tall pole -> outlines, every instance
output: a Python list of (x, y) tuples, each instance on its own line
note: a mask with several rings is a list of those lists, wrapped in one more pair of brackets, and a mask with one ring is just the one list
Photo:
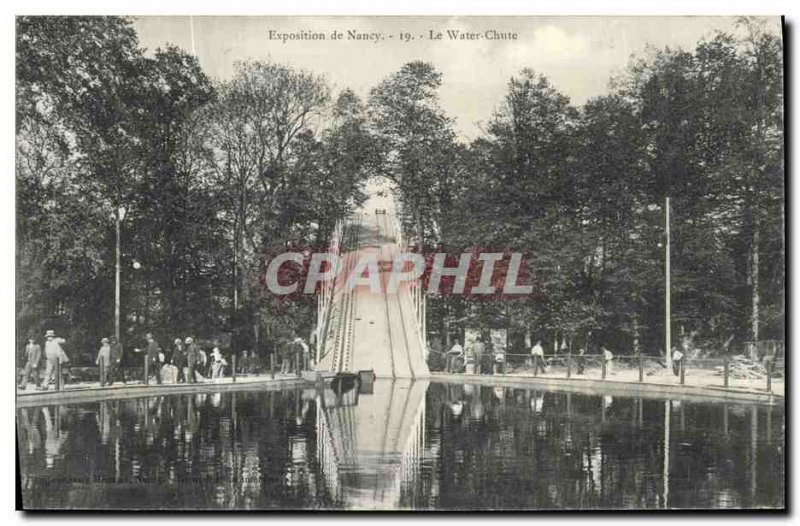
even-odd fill
[(193, 16), (189, 16), (190, 29), (191, 45), (192, 53), (195, 57), (196, 59), (197, 55), (196, 50), (195, 33), (193, 20)]
[(671, 404), (671, 400), (666, 400), (665, 403), (664, 437), (663, 458), (663, 492), (662, 496), (663, 500), (663, 508), (668, 508), (669, 504), (669, 486), (670, 464), (670, 436)]
[(665, 353), (668, 372), (672, 370), (671, 341), (671, 262), (670, 245), (671, 241), (670, 236), (670, 199), (667, 195), (665, 198), (665, 230), (666, 234), (665, 247)]
[(120, 340), (120, 281), (121, 267), (120, 262), (121, 242), (121, 238), (120, 234), (121, 230), (121, 219), (119, 209), (116, 215), (116, 250), (115, 273), (115, 338), (118, 343)]

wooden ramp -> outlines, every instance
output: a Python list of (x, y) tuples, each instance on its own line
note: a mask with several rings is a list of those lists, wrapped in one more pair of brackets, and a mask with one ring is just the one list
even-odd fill
[[(388, 287), (392, 263), (399, 251), (394, 224), (385, 214), (359, 213), (345, 225), (344, 245), (352, 249), (342, 254), (343, 266), (333, 286), (333, 299), (328, 330), (323, 339), (324, 353), (315, 369), (321, 372), (357, 372), (363, 370), (372, 370), (378, 378), (428, 378), (429, 372), (424, 356), (423, 339), (414, 309), (408, 284), (402, 283), (396, 292), (389, 292)], [(349, 286), (348, 281), (359, 269), (358, 262), (369, 258), (375, 259), (379, 271), (380, 293), (366, 285)]]

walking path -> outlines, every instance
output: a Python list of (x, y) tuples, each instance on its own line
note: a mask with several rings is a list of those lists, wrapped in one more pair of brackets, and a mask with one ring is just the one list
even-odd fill
[(548, 373), (535, 376), (529, 371), (512, 373), (505, 375), (471, 375), (459, 373), (431, 372), (431, 380), (452, 383), (477, 383), (529, 389), (539, 387), (545, 390), (560, 390), (575, 391), (591, 395), (611, 395), (615, 396), (671, 398), (682, 399), (707, 399), (730, 400), (773, 403), (782, 403), (784, 399), (784, 383), (782, 379), (773, 379), (772, 392), (765, 391), (763, 380), (759, 382), (759, 388), (754, 388), (753, 384), (745, 385), (748, 381), (740, 380), (735, 385), (732, 380), (728, 388), (724, 387), (720, 377), (713, 375), (693, 375), (690, 383), (688, 371), (685, 384), (681, 386), (679, 378), (665, 373), (645, 377), (644, 382), (638, 382), (638, 371), (621, 370), (610, 375), (604, 380), (598, 376), (573, 376), (567, 379), (564, 374)]
[(36, 390), (32, 384), (25, 390), (17, 389), (17, 407), (71, 403), (76, 403), (100, 399), (105, 400), (149, 396), (158, 396), (191, 392), (224, 392), (238, 390), (298, 388), (305, 386), (309, 378), (286, 374), (276, 374), (273, 379), (270, 374), (248, 376), (237, 376), (236, 383), (229, 377), (189, 384), (185, 383), (173, 384), (157, 384), (154, 379), (148, 386), (142, 382), (116, 383), (110, 386), (100, 387), (98, 382), (67, 384), (59, 391), (54, 389), (42, 391)]
[[(490, 385), (501, 385), (517, 388), (540, 388), (548, 390), (570, 390), (592, 395), (612, 395), (616, 396), (693, 398), (782, 403), (785, 395), (785, 384), (782, 378), (773, 379), (771, 392), (766, 391), (764, 379), (743, 380), (731, 378), (727, 388), (722, 385), (722, 379), (711, 371), (686, 371), (684, 386), (680, 384), (680, 378), (665, 372), (644, 376), (644, 382), (638, 382), (638, 370), (620, 368), (612, 373), (604, 380), (592, 370), (586, 370), (589, 374), (567, 378), (563, 371), (553, 371), (535, 376), (529, 371), (512, 372), (506, 375), (479, 375), (437, 372), (431, 373), (431, 380), (452, 383), (478, 383)], [(274, 378), (269, 374), (246, 376), (237, 376), (235, 384), (229, 377), (192, 384), (158, 384), (151, 382), (148, 386), (141, 382), (100, 387), (97, 382), (66, 384), (62, 390), (37, 391), (32, 384), (25, 390), (17, 390), (17, 407), (23, 407), (127, 398), (198, 392), (223, 392), (239, 390), (300, 388), (316, 382), (316, 373), (306, 371), (301, 378), (293, 374), (276, 374)]]

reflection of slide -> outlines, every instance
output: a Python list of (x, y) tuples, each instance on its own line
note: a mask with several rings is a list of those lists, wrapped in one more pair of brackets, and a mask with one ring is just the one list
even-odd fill
[[(394, 220), (385, 214), (360, 212), (346, 226), (349, 242), (358, 249), (343, 255), (343, 270), (336, 278), (334, 289), (332, 327), (327, 333), (324, 348), (328, 351), (317, 367), (317, 371), (352, 372), (371, 369), (379, 378), (422, 378), (430, 376), (424, 357), (423, 340), (412, 303), (408, 283), (401, 283), (396, 292), (387, 292), (392, 262), (398, 253)], [(357, 285), (350, 291), (346, 283), (357, 267), (358, 259), (376, 258), (380, 281), (380, 294), (366, 285)]]
[(374, 394), (358, 396), (356, 405), (349, 403), (344, 396), (338, 400), (329, 389), (317, 399), (317, 433), (319, 444), (318, 453), (328, 487), (335, 499), (348, 508), (373, 509), (406, 507), (403, 502), (403, 488), (411, 486), (420, 460), (424, 437), (425, 399), (428, 381), (378, 379), (374, 384)]

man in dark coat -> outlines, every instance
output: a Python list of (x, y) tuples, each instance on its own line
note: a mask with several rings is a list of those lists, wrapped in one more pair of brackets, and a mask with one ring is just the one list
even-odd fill
[(188, 379), (189, 383), (197, 383), (195, 369), (199, 362), (200, 358), (200, 349), (194, 342), (192, 337), (187, 337), (185, 341), (187, 347), (186, 352), (188, 372)]
[(475, 365), (475, 374), (481, 374), (482, 366), (483, 356), (486, 350), (486, 346), (481, 335), (477, 335), (473, 344), (472, 345), (472, 354), (474, 355)]
[(177, 367), (178, 371), (177, 376), (177, 383), (186, 383), (186, 376), (183, 369), (186, 367), (186, 353), (183, 344), (179, 338), (174, 339), (172, 358), (172, 364)]
[(30, 379), (38, 388), (39, 376), (38, 371), (42, 353), (40, 345), (36, 344), (34, 338), (29, 339), (25, 349), (25, 363), (19, 387), (21, 389), (26, 389)]
[(124, 371), (121, 363), (123, 355), (123, 346), (113, 335), (110, 339), (111, 343), (110, 358), (110, 364), (107, 376), (109, 385), (113, 385), (115, 379), (119, 376), (123, 384), (126, 384), (126, 380), (124, 375)]
[[(160, 372), (161, 366), (159, 356), (161, 350), (159, 345), (156, 341), (151, 333), (146, 333), (146, 339), (148, 343), (146, 350), (147, 361), (148, 363), (148, 368), (155, 373), (158, 384), (162, 384), (162, 381)], [(136, 352), (139, 352), (138, 348)]]

